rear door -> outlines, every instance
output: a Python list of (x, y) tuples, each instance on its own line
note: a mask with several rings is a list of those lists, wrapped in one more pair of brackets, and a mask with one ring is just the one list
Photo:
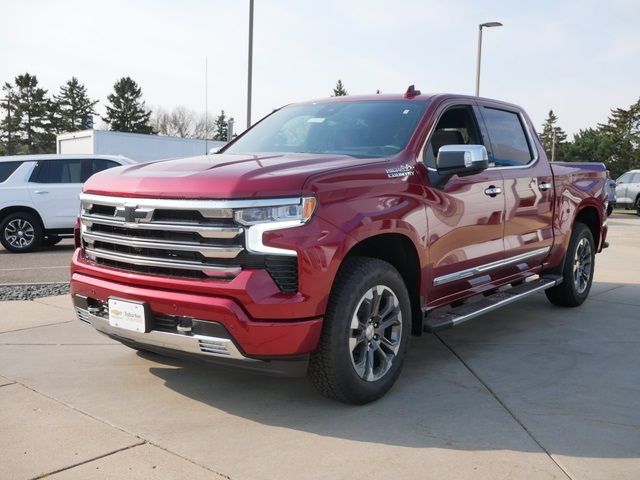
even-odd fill
[(505, 212), (504, 231), (505, 259), (506, 276), (515, 276), (540, 264), (548, 253), (553, 243), (553, 212), (554, 190), (551, 167), (534, 140), (534, 134), (525, 116), (521, 111), (500, 105), (484, 104), (479, 108), (491, 143), (490, 170), (501, 173), (504, 183)]
[(65, 229), (72, 228), (79, 211), (80, 205), (79, 196), (82, 185), (90, 176), (103, 170), (121, 165), (115, 161), (106, 159), (53, 159), (39, 161), (31, 176), (29, 183), (29, 189), (32, 200), (41, 215), (46, 229)]
[(83, 163), (87, 161), (82, 159), (40, 160), (29, 179), (29, 190), (32, 201), (42, 218), (45, 228), (50, 229), (71, 229), (79, 212), (79, 195), (81, 190)]

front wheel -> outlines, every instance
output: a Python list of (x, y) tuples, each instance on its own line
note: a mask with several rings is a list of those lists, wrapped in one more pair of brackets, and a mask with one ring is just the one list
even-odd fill
[(309, 378), (316, 388), (326, 397), (352, 404), (364, 404), (379, 399), (390, 389), (400, 374), (407, 347), (411, 324), (411, 309), (409, 297), (404, 281), (396, 269), (390, 264), (381, 260), (361, 257), (355, 257), (347, 260), (341, 269), (331, 293), (318, 349), (311, 356), (309, 367)]
[(573, 307), (581, 305), (586, 299), (589, 293), (592, 283), (594, 273), (595, 253), (595, 243), (590, 229), (580, 222), (576, 222), (573, 229), (565, 259), (562, 275), (563, 279), (562, 283), (545, 291), (546, 295), (550, 302), (558, 306)]

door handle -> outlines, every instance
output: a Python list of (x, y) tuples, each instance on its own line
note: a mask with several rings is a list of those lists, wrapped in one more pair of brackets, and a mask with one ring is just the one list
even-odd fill
[(494, 197), (502, 193), (502, 188), (493, 186), (487, 187), (484, 191), (485, 194), (491, 197)]
[(35, 194), (49, 194), (49, 191), (35, 190), (37, 191), (34, 191)]
[(540, 190), (544, 191), (548, 190), (552, 188), (552, 184), (548, 182), (543, 182), (539, 184), (538, 187)]

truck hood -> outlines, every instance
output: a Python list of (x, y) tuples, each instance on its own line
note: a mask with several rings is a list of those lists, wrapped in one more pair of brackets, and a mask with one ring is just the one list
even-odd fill
[(138, 164), (114, 168), (99, 173), (91, 177), (85, 184), (83, 190), (88, 193), (133, 197), (172, 198), (195, 199), (199, 198), (220, 199), (299, 195), (306, 180), (312, 175), (322, 172), (371, 163), (383, 159), (360, 159), (348, 156), (311, 154), (261, 154), (251, 155), (218, 154), (214, 155)]

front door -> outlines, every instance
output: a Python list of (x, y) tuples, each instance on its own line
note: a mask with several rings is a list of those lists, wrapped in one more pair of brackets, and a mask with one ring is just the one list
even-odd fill
[[(489, 169), (478, 174), (464, 177), (454, 176), (441, 185), (431, 185), (425, 189), (426, 195), (429, 236), (428, 242), (429, 256), (427, 299), (427, 307), (445, 304), (462, 295), (474, 290), (481, 291), (500, 278), (502, 274), (499, 264), (504, 258), (503, 230), (504, 226), (504, 183), (501, 171)], [(473, 107), (469, 105), (452, 105), (444, 110), (423, 151), (423, 161), (428, 169), (435, 170), (435, 161), (438, 150), (442, 145), (461, 144), (485, 144)]]

